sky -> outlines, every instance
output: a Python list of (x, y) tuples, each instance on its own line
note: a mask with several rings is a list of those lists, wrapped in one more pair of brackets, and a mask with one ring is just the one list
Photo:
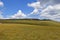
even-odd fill
[(60, 0), (0, 0), (0, 19), (17, 19), (30, 18), (43, 19), (48, 19), (56, 21), (60, 21)]

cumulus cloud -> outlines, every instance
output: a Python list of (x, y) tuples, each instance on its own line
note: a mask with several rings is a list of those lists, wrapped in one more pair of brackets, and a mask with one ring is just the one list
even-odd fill
[(33, 7), (35, 9), (29, 14), (36, 14), (40, 12), (38, 10), (41, 8), (40, 3), (41, 2), (34, 2), (32, 3), (28, 3), (29, 8), (30, 7)]
[(53, 16), (49, 14), (50, 10), (54, 9), (53, 8), (52, 6), (49, 6), (43, 10), (42, 11), (40, 15), (40, 16), (44, 17), (48, 19), (51, 19), (52, 17)]
[(18, 12), (10, 17), (10, 19), (21, 19), (26, 17), (26, 16), (20, 9)]
[(53, 9), (53, 8), (50, 4), (49, 6), (41, 11), (42, 13), (47, 12)]
[(40, 15), (41, 16), (46, 18), (49, 19), (53, 20), (58, 21), (60, 20), (60, 5), (58, 4), (59, 5), (50, 6), (52, 5), (46, 6), (48, 7), (43, 10), (42, 11)]
[[(37, 2), (29, 3), (27, 5), (30, 7), (33, 7), (35, 9), (29, 15), (25, 15), (20, 9), (18, 12), (8, 18), (5, 19), (22, 19), (22, 18), (29, 18), (30, 17), (30, 18), (37, 18), (37, 16), (40, 18), (41, 17), (41, 18), (45, 18), (45, 19), (51, 19), (51, 20), (60, 21), (60, 0), (37, 0)], [(3, 2), (0, 1), (0, 7), (4, 6)], [(3, 17), (2, 14), (1, 14), (2, 12), (0, 12), (0, 19), (2, 19)], [(31, 16), (31, 14), (36, 14)], [(40, 10), (41, 8), (42, 10)], [(38, 15), (37, 14), (38, 14)], [(40, 15), (39, 14), (40, 14)], [(30, 15), (30, 16), (29, 15)], [(31, 17), (30, 16), (31, 16)], [(33, 16), (34, 16), (34, 17)], [(40, 17), (39, 16), (40, 16)]]
[(28, 3), (28, 6), (38, 9), (40, 8), (40, 2), (35, 2), (31, 3)]
[(55, 8), (53, 9), (60, 10), (60, 4), (55, 5), (53, 7)]
[(39, 13), (38, 9), (34, 9), (31, 13), (31, 14), (35, 14)]
[[(28, 4), (29, 7), (33, 7), (34, 9), (30, 14), (37, 14), (40, 13), (40, 17), (45, 18), (45, 19), (51, 19), (51, 20), (59, 21), (60, 20), (60, 1), (59, 0), (38, 0), (37, 2), (32, 3)], [(40, 9), (42, 9), (41, 12)], [(37, 5), (38, 4), (38, 5)], [(39, 6), (38, 5), (39, 5)]]
[(0, 2), (0, 7), (3, 7), (4, 5), (4, 4), (1, 0)]

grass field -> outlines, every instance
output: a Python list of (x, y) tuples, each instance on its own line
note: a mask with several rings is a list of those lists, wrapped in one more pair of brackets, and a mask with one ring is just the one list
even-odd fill
[(0, 21), (1, 22), (0, 25), (0, 40), (60, 40), (60, 23), (52, 21), (41, 21), (37, 20), (39, 21), (35, 20), (8, 20), (6, 21), (5, 19), (4, 21)]

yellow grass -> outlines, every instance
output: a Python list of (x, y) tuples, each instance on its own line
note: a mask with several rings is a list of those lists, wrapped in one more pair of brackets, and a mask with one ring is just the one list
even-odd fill
[[(0, 40), (60, 40), (60, 23), (55, 23), (55, 22), (47, 22), (47, 21), (43, 21), (40, 25), (31, 25), (31, 24), (25, 24), (23, 23), (23, 24), (0, 24)], [(46, 22), (44, 24), (47, 24), (46, 26), (43, 25), (43, 26), (41, 24), (43, 24), (43, 22)], [(53, 23), (54, 25), (51, 25), (51, 23)], [(36, 23), (35, 24), (36, 24)], [(49, 25), (48, 25), (49, 24)], [(50, 25), (51, 25), (51, 26)]]

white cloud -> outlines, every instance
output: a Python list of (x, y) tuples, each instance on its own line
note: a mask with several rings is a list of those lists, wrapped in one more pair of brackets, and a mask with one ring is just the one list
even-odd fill
[(32, 14), (37, 14), (39, 12), (38, 9), (34, 9), (31, 13)]
[[(28, 3), (29, 8), (30, 7), (33, 7), (34, 9), (29, 15), (32, 14), (36, 14), (34, 16), (37, 14), (40, 13), (40, 17), (39, 18), (41, 17), (44, 18), (53, 20), (58, 21), (60, 21), (60, 4), (51, 5), (51, 3), (48, 7), (49, 2), (53, 0), (46, 1), (48, 0), (44, 0), (44, 3), (43, 1), (42, 3), (43, 0), (41, 0), (41, 3), (40, 1), (35, 2), (31, 3)], [(17, 13), (9, 17), (5, 18), (3, 16), (1, 11), (0, 14), (0, 19), (19, 19), (28, 18), (28, 15), (27, 15), (25, 15), (20, 9)], [(0, 1), (0, 7), (4, 6), (4, 3)], [(40, 9), (42, 9), (41, 12), (40, 11)], [(29, 18), (33, 18), (33, 16), (31, 17)], [(42, 5), (43, 5), (43, 6), (42, 7)], [(44, 6), (46, 7), (43, 7)], [(37, 18), (37, 17), (36, 16), (36, 18)]]
[(32, 3), (28, 3), (28, 6), (32, 7), (37, 9), (40, 8), (40, 2), (34, 2)]
[(18, 12), (10, 17), (10, 19), (21, 19), (26, 17), (26, 16), (20, 9)]
[(45, 18), (53, 20), (58, 21), (60, 20), (60, 5), (58, 4), (59, 5), (49, 6), (43, 10), (42, 11), (40, 16), (45, 17)]
[[(30, 4), (27, 5), (34, 8), (35, 9), (30, 14), (37, 14), (40, 13), (40, 17), (42, 17), (42, 18), (51, 19), (51, 20), (59, 21), (60, 20), (60, 4), (54, 4), (53, 2), (55, 1), (49, 0), (48, 2), (47, 0), (44, 0), (45, 2), (42, 3), (42, 2), (40, 2), (40, 0), (38, 0), (39, 2), (30, 3)], [(40, 12), (40, 9), (42, 9), (41, 12)], [(46, 6), (44, 7), (44, 6)], [(41, 0), (42, 1), (42, 0)], [(46, 2), (47, 2), (47, 3)], [(51, 3), (52, 3), (52, 4)], [(54, 5), (53, 5), (54, 4)]]
[(60, 8), (60, 4), (55, 5), (54, 6), (53, 5), (54, 9), (58, 10), (57, 9), (59, 10)]
[(0, 2), (0, 7), (3, 7), (4, 5), (4, 4), (1, 0)]
[(52, 10), (53, 8), (54, 7), (50, 5), (42, 11), (42, 13), (48, 11)]
[(41, 8), (40, 3), (41, 2), (34, 2), (32, 3), (28, 3), (29, 8), (30, 7), (33, 7), (35, 9), (29, 14), (35, 14), (39, 13), (39, 9)]
[[(3, 13), (1, 8), (0, 10), (0, 19), (4, 19), (3, 15), (1, 14)], [(4, 4), (1, 0), (0, 2), (0, 7), (3, 7), (4, 5)]]
[[(60, 21), (60, 0), (36, 0), (40, 2), (43, 9), (40, 13), (41, 13), (40, 16), (44, 18), (51, 19), (51, 20)], [(48, 5), (49, 5), (49, 6), (48, 7)]]

